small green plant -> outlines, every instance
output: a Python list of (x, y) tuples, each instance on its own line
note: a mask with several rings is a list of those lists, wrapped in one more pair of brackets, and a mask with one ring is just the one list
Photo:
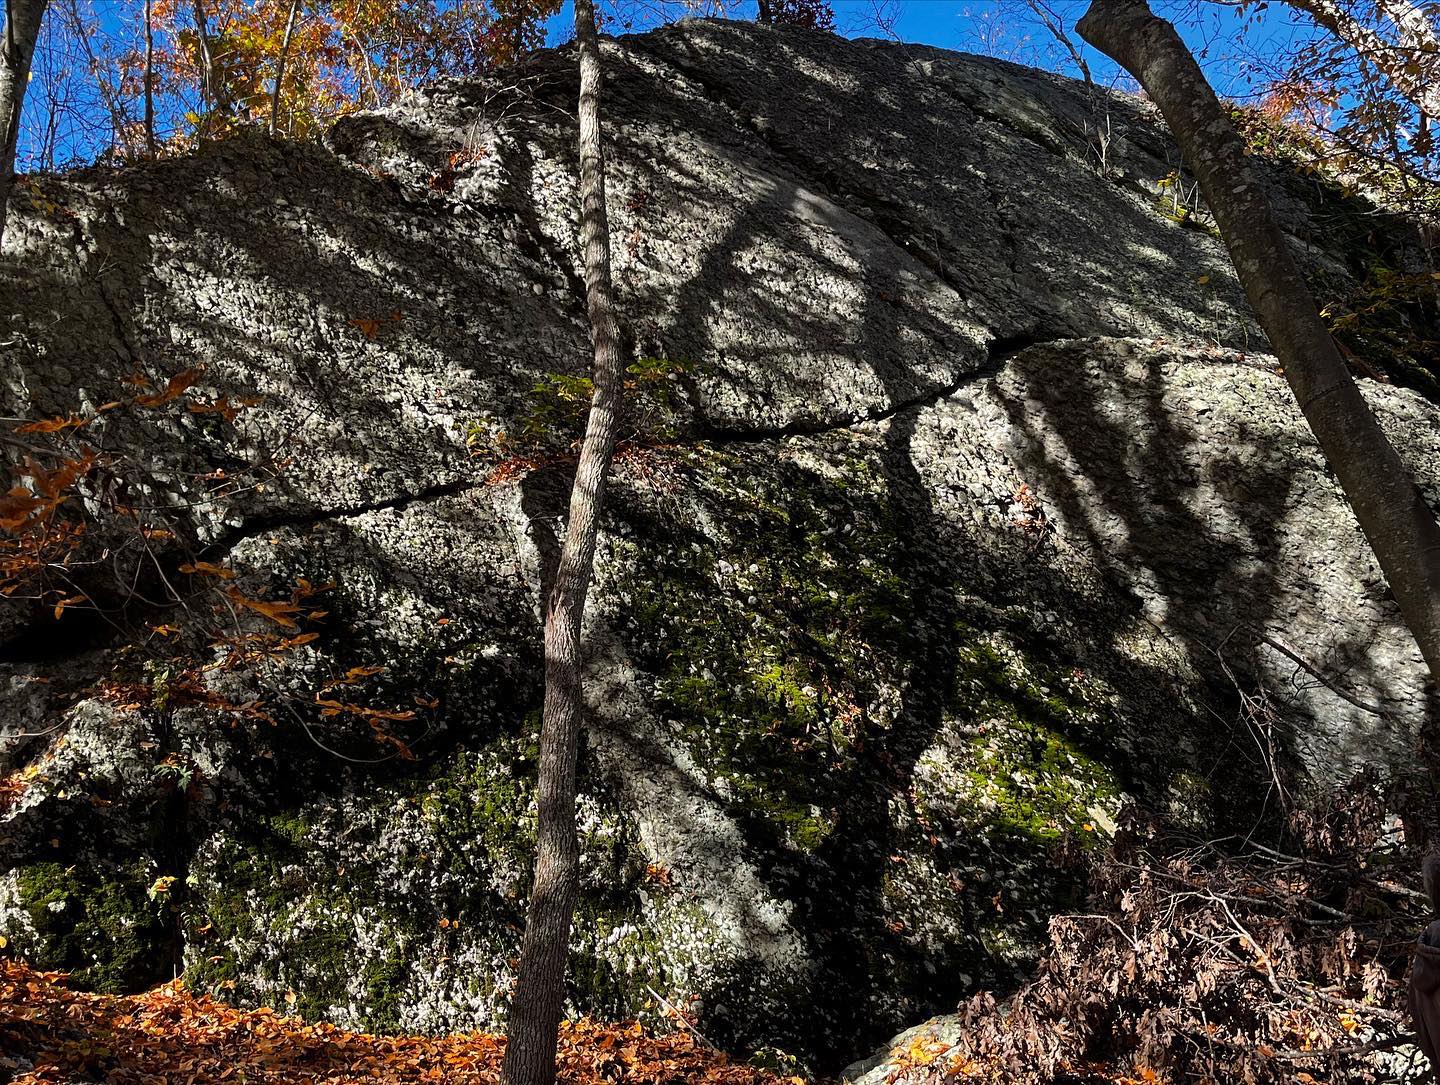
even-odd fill
[(799, 1077), (805, 1070), (797, 1057), (777, 1047), (767, 1046), (754, 1051), (747, 1061), (753, 1067), (779, 1075)]
[(547, 375), (532, 388), (532, 406), (530, 412), (523, 417), (520, 429), (523, 438), (541, 440), (558, 431), (568, 431), (582, 422), (594, 392), (593, 382), (590, 378), (551, 373)]
[(1202, 231), (1218, 238), (1218, 231), (1210, 220), (1209, 214), (1203, 206), (1198, 182), (1187, 183), (1177, 170), (1173, 170), (1156, 182), (1158, 207), (1167, 217), (1181, 226)]
[(176, 791), (183, 792), (187, 791), (195, 779), (196, 771), (193, 765), (174, 754), (171, 754), (153, 768), (152, 773), (156, 779), (173, 784)]
[(151, 707), (158, 714), (163, 715), (167, 710), (171, 693), (172, 673), (168, 664), (147, 659), (145, 663), (146, 678), (151, 690)]
[[(473, 455), (499, 463), (516, 460), (533, 461), (554, 458), (572, 453), (580, 440), (594, 387), (591, 377), (560, 373), (547, 373), (531, 387), (524, 411), (507, 426), (500, 419), (488, 418), (473, 421), (466, 427), (465, 440)], [(642, 445), (671, 441), (678, 435), (677, 396), (680, 378), (698, 368), (685, 360), (647, 356), (636, 359), (626, 370), (626, 438)]]

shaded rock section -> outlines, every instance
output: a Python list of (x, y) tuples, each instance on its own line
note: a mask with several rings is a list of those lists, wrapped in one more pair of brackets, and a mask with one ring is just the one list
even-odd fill
[[(605, 528), (590, 624), (591, 713), (581, 806), (585, 888), (572, 944), (572, 1010), (656, 1019), (667, 1001), (737, 1052), (776, 1048), (831, 1069), (982, 985), (1004, 988), (1025, 972), (1052, 913), (1074, 904), (1085, 852), (1104, 840), (1126, 793), (1223, 829), (1263, 814), (1272, 761), (1322, 784), (1360, 761), (1401, 759), (1423, 717), (1419, 659), (1199, 211), (1177, 222), (1160, 186), (1179, 160), (1141, 104), (992, 60), (736, 24), (692, 23), (607, 43), (615, 262), (636, 403)], [(588, 351), (577, 269), (572, 56), (542, 53), (497, 83), (441, 85), (395, 112), (345, 119), (319, 149), (240, 138), (179, 161), (38, 180), (19, 201), (0, 298), (9, 320), (0, 378), (8, 417), (82, 414), (197, 368), (196, 403), (258, 401), (233, 419), (193, 410), (101, 412), (86, 436), (129, 461), (125, 498), (163, 520), (171, 539), (76, 567), (99, 617), (4, 603), (0, 925), (17, 951), (99, 988), (135, 987), (183, 968), (196, 986), (370, 1029), (469, 1029), (502, 1021), (528, 886), (543, 589), (560, 532)], [(166, 586), (199, 561), (231, 571), (244, 598), (288, 600), (317, 637), (236, 668), (205, 633), (274, 634), (274, 619), (238, 603), (218, 619), (167, 601)], [(1360, 238), (1389, 230), (1275, 174), (1289, 228), (1316, 270), (1345, 282)], [(1366, 391), (1428, 492), (1440, 482), (1435, 406), (1415, 392), (1372, 383)], [(1276, 704), (1274, 733), (1252, 734), (1228, 677)], [(124, 535), (99, 493), (74, 502), (100, 548)], [(159, 628), (177, 629), (205, 675), (179, 699), (179, 650)], [(336, 709), (362, 683), (383, 729)], [(1380, 239), (1397, 261), (1414, 246), (1399, 227)]]

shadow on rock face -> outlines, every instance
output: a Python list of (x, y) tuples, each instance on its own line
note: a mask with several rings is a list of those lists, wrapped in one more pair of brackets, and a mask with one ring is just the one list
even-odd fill
[[(609, 44), (614, 255), (636, 378), (661, 424), (637, 409), (617, 467), (588, 624), (592, 715), (580, 808), (585, 881), (572, 944), (572, 1010), (659, 1020), (663, 998), (738, 1053), (776, 1045), (826, 1069), (983, 985), (1003, 988), (1025, 972), (1052, 913), (1077, 904), (1086, 851), (1102, 845), (1124, 794), (1175, 807), (1216, 829), (1266, 815), (1272, 757), (1310, 774), (1409, 749), (1421, 672), (1350, 517), (1268, 359), (1238, 353), (1255, 335), (1217, 241), (1166, 219), (1145, 187), (1170, 169), (1168, 142), (1135, 102), (1106, 97), (1118, 144), (1104, 173), (1086, 141), (1097, 104), (1074, 85), (993, 61), (704, 22)], [(25, 787), (0, 816), (0, 917), (19, 951), (110, 989), (146, 983), (182, 962), (196, 986), (370, 1029), (458, 1030), (502, 1024), (529, 878), (541, 607), (565, 513), (570, 417), (537, 400), (582, 385), (590, 352), (579, 300), (575, 222), (570, 58), (544, 53), (525, 67), (526, 94), (442, 84), (408, 109), (338, 125), (326, 150), (240, 140), (181, 161), (42, 181), (65, 215), (21, 205), (0, 297), (16, 320), (2, 375), (9, 417), (94, 412), (138, 370), (159, 383), (203, 363), (197, 393), (262, 400), (227, 428), (197, 412), (107, 419), (102, 439), (132, 460), (135, 491), (165, 510), (177, 542), (84, 574), (110, 625), (80, 644), (33, 607), (7, 604), (0, 756)], [(204, 672), (239, 712), (167, 704), (155, 625), (187, 625), (208, 663), (207, 617), (168, 603), (162, 585), (194, 557), (227, 566), (253, 598), (325, 585), (314, 642), (264, 666)], [(1414, 394), (1375, 387), (1377, 410), (1433, 494), (1440, 455), (1434, 407)], [(1239, 719), (1221, 661), (1283, 711), (1261, 744)], [(356, 700), (355, 675), (416, 760), (397, 757), (360, 717), (316, 702)], [(1271, 647), (1282, 638), (1388, 715), (1359, 713)], [(267, 481), (215, 499), (202, 480), (260, 468)], [(435, 180), (476, 131), (487, 144), (465, 175)]]

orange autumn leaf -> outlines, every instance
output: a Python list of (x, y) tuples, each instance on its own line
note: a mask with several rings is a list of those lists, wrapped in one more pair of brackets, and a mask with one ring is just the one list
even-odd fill
[(286, 628), (299, 628), (291, 615), (299, 613), (300, 609), (296, 604), (282, 601), (268, 601), (255, 599), (247, 596), (235, 589), (231, 589), (226, 594), (233, 602)]
[(219, 414), (227, 421), (232, 421), (240, 413), (241, 407), (230, 402), (227, 396), (221, 395), (212, 402), (192, 401), (185, 406), (188, 411), (195, 414)]
[(163, 405), (176, 399), (197, 381), (201, 372), (199, 367), (185, 370), (173, 377), (163, 391), (136, 397), (135, 404), (145, 407), (154, 407)]
[(204, 561), (196, 561), (196, 562), (180, 565), (180, 572), (191, 575), (207, 575), (227, 580), (235, 578), (236, 574), (233, 570)]
[(29, 423), (17, 427), (15, 433), (28, 434), (32, 433), (43, 434), (58, 432), (68, 428), (80, 428), (92, 421), (94, 417), (84, 417), (77, 415), (72, 415), (67, 417), (56, 417)]
[(56, 604), (53, 611), (53, 615), (56, 620), (60, 618), (65, 610), (69, 607), (87, 602), (87, 597), (81, 593), (75, 595), (63, 598)]
[(350, 668), (344, 675), (338, 678), (332, 679), (325, 684), (324, 688), (328, 689), (343, 685), (355, 685), (365, 678), (372, 677), (382, 673), (387, 669), (383, 666), (373, 665), (363, 665)]
[(276, 646), (276, 651), (282, 651), (301, 646), (318, 639), (319, 634), (315, 632), (308, 632), (280, 641)]
[(62, 500), (78, 480), (88, 474), (95, 464), (97, 457), (93, 451), (87, 451), (83, 456), (66, 460), (51, 472), (27, 455), (24, 464), (24, 473), (33, 479), (33, 491), (56, 502)]
[(7, 531), (14, 531), (29, 522), (33, 514), (43, 503), (31, 490), (23, 486), (16, 486), (0, 498), (0, 529)]
[(413, 720), (417, 714), (412, 710), (395, 711), (372, 709), (364, 709), (364, 713), (370, 720), (383, 720), (401, 722)]
[(197, 414), (219, 414), (228, 422), (233, 421), (243, 411), (256, 406), (262, 402), (261, 397), (250, 396), (232, 400), (226, 395), (222, 394), (212, 401), (208, 402), (193, 400), (186, 404), (187, 411)]

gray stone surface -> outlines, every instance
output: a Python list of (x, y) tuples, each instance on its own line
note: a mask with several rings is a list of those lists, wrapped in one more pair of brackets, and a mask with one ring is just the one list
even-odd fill
[[(1279, 755), (1321, 784), (1404, 754), (1421, 717), (1421, 664), (1209, 231), (1174, 221), (1157, 187), (1179, 160), (1147, 107), (1023, 68), (942, 51), (694, 21), (606, 45), (615, 270), (643, 397), (607, 517), (590, 620), (592, 717), (583, 761), (585, 890), (575, 930), (572, 1009), (657, 1018), (662, 996), (738, 1052), (774, 1045), (832, 1069), (980, 985), (1010, 982), (1078, 883), (1062, 858), (1104, 839), (1125, 793), (1184, 806), (1198, 824), (1249, 815), (1269, 776), (1219, 662), (1275, 702)], [(131, 393), (123, 378), (204, 368), (193, 397), (259, 398), (232, 426), (189, 410), (113, 410), (90, 430), (179, 540), (144, 554), (109, 520), (92, 525), (119, 575), (172, 576), (186, 559), (227, 565), (253, 597), (288, 598), (300, 579), (324, 586), (320, 637), (273, 662), (205, 671), (206, 688), (263, 716), (171, 701), (177, 651), (153, 625), (185, 626), (188, 650), (214, 662), (198, 609), (130, 607), (98, 570), (85, 573), (116, 627), (12, 601), (0, 608), (0, 768), (26, 785), (0, 819), (0, 924), (18, 950), (100, 987), (136, 986), (183, 966), (196, 986), (369, 1028), (489, 1027), (502, 1020), (526, 889), (544, 573), (562, 523), (571, 417), (553, 391), (588, 365), (577, 268), (572, 55), (541, 53), (500, 84), (443, 84), (388, 114), (343, 120), (321, 149), (240, 138), (181, 160), (38, 180), (17, 203), (1, 285), (0, 397), (15, 419), (87, 411)], [(1368, 383), (1367, 394), (1430, 494), (1440, 482), (1438, 410), (1415, 392)], [(1312, 266), (1343, 279), (1356, 264), (1348, 227), (1277, 173), (1285, 222)], [(385, 667), (348, 695), (416, 717), (393, 725), (417, 760), (396, 760), (363, 723), (318, 711), (352, 667)], [(537, 469), (487, 480), (498, 435), (531, 426)], [(1304, 657), (1368, 711), (1323, 686), (1265, 639)], [(218, 498), (209, 489), (220, 470), (252, 482)], [(241, 631), (275, 629), (245, 612)]]

